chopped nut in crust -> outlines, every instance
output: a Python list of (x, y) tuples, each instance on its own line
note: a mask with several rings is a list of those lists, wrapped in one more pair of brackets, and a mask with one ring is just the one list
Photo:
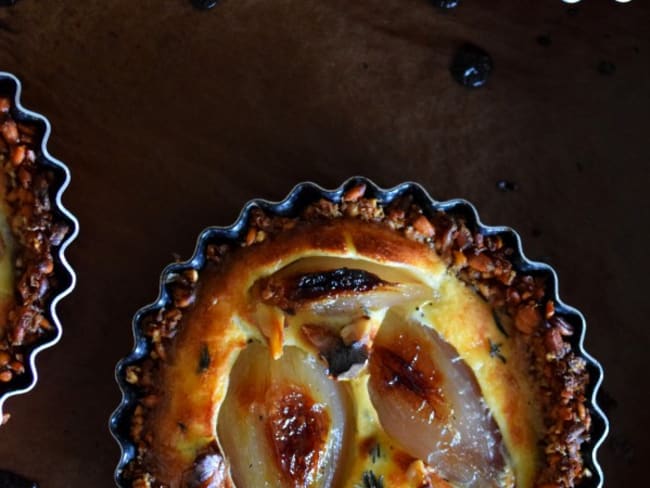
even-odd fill
[(366, 184), (361, 184), (351, 188), (344, 193), (343, 200), (345, 202), (351, 202), (359, 200), (365, 193), (366, 189)]

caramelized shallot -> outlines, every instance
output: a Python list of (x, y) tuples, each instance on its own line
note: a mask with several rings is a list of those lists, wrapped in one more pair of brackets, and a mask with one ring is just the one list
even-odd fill
[(422, 284), (409, 282), (395, 283), (385, 281), (375, 274), (362, 269), (340, 268), (327, 270), (285, 275), (282, 272), (258, 283), (258, 288), (262, 301), (274, 305), (291, 314), (299, 310), (307, 310), (320, 315), (331, 315), (359, 313), (368, 310), (389, 307), (412, 301), (425, 300), (430, 296), (430, 289)]
[(480, 390), (472, 372), (452, 348), (433, 330), (389, 312), (376, 337), (369, 361), (370, 378), (368, 385), (371, 400), (377, 412), (382, 428), (409, 454), (424, 461), (440, 476), (465, 488), (498, 487), (504, 468), (504, 448), (499, 431), (482, 398)]
[(317, 359), (294, 347), (287, 347), (280, 359), (274, 360), (266, 347), (255, 343), (248, 346), (241, 354), (233, 368), (228, 392), (220, 413), (218, 424), (219, 436), (226, 456), (229, 461), (233, 480), (239, 487), (306, 488), (333, 487), (344, 443), (347, 407), (342, 386), (328, 377), (325, 369)]

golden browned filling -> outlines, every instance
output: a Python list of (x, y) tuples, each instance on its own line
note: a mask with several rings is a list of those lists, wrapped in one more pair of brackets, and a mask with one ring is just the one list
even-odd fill
[(37, 161), (39, 139), (38, 130), (34, 124), (17, 122), (12, 116), (10, 99), (0, 97), (0, 387), (24, 372), (24, 348), (38, 339), (53, 327), (42, 312), (52, 283), (54, 266), (51, 248), (60, 244), (69, 230), (67, 224), (54, 220), (49, 192), (52, 178), (51, 172)]
[(135, 486), (204, 487), (496, 487), (573, 486), (585, 474), (579, 450), (590, 425), (584, 397), (585, 363), (571, 352), (563, 337), (573, 331), (555, 312), (540, 280), (516, 273), (508, 258), (511, 253), (498, 238), (471, 232), (462, 221), (443, 214), (428, 216), (405, 197), (382, 209), (376, 201), (363, 198), (364, 187), (351, 188), (339, 205), (323, 200), (309, 206), (300, 218), (289, 219), (254, 213), (243, 247), (209, 246), (207, 266), (199, 273), (191, 269), (178, 277), (173, 287), (174, 305), (150, 318), (143, 329), (154, 345), (148, 359), (127, 369), (127, 381), (140, 386), (141, 397), (132, 419), (131, 433), (139, 452), (125, 473)]

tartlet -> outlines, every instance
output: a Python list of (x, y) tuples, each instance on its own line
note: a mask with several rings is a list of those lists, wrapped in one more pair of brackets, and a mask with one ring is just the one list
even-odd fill
[(137, 313), (134, 324), (137, 345), (133, 353), (118, 365), (117, 376), (125, 398), (111, 420), (111, 427), (124, 452), (116, 474), (119, 486), (222, 487), (276, 486), (281, 487), (554, 487), (599, 486), (603, 479), (594, 454), (606, 431), (606, 422), (593, 397), (601, 379), (601, 367), (582, 350), (583, 316), (558, 300), (555, 275), (549, 267), (524, 259), (516, 234), (509, 229), (483, 227), (470, 204), (463, 201), (435, 202), (415, 183), (383, 191), (366, 179), (354, 178), (330, 193), (310, 184), (299, 185), (282, 203), (251, 202), (231, 228), (208, 228), (201, 236), (193, 259), (165, 269), (159, 300)]
[[(59, 339), (60, 327), (54, 308), (57, 302), (70, 291), (74, 283), (74, 277), (63, 255), (64, 250), (77, 231), (76, 221), (61, 204), (60, 197), (69, 181), (69, 172), (63, 164), (50, 156), (45, 147), (51, 127), (44, 117), (24, 109), (20, 104), (20, 82), (12, 75), (0, 71), (0, 397), (0, 416), (5, 398), (31, 389), (37, 379), (33, 361), (39, 351), (54, 344)], [(3, 422), (9, 417), (5, 413)]]

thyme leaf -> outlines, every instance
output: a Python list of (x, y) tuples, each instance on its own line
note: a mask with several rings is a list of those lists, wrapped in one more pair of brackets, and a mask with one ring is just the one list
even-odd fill
[(373, 464), (375, 464), (377, 460), (381, 458), (381, 447), (379, 443), (375, 443), (371, 449), (370, 452), (371, 459)]
[(493, 316), (496, 326), (501, 333), (508, 339), (509, 335), (506, 330), (504, 326), (497, 313), (493, 311)]
[(372, 470), (368, 470), (363, 473), (361, 485), (357, 485), (358, 488), (384, 488), (383, 480), (383, 476), (377, 477)]
[(202, 373), (210, 367), (211, 362), (211, 358), (209, 350), (206, 344), (202, 344), (202, 345), (199, 357), (197, 373)]
[(495, 343), (490, 339), (488, 339), (489, 345), (489, 353), (491, 357), (496, 358), (500, 359), (504, 364), (508, 361), (506, 359), (501, 352), (501, 348), (502, 344), (500, 343)]

